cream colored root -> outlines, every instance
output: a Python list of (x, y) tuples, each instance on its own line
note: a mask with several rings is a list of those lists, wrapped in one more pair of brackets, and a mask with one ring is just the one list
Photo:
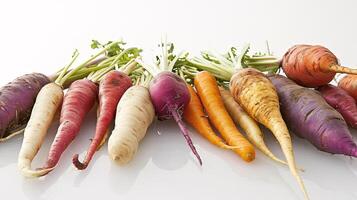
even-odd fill
[(150, 95), (148, 89), (142, 86), (133, 86), (126, 91), (118, 104), (117, 108), (117, 112), (115, 122), (115, 127), (109, 139), (108, 144), (108, 151), (111, 159), (122, 165), (127, 163), (132, 160), (137, 151), (139, 143), (145, 135), (149, 126), (152, 122), (155, 116), (154, 108), (151, 102)]
[(263, 134), (257, 123), (244, 111), (234, 99), (230, 93), (230, 92), (220, 87), (220, 92), (226, 108), (232, 118), (234, 122), (242, 128), (246, 134), (249, 140), (264, 154), (271, 159), (281, 164), (287, 165), (288, 164), (284, 161), (276, 157), (269, 149), (266, 145), (264, 141)]
[(281, 145), (281, 148), (288, 162), (287, 162), (289, 167), (292, 174), (296, 179), (299, 185), (303, 192), (305, 199), (307, 200), (310, 198), (309, 197), (302, 179), (299, 175), (296, 166), (295, 158), (294, 157), (294, 153), (292, 145), (291, 138), (287, 127), (286, 126), (285, 122), (284, 122), (281, 117), (279, 120), (271, 120), (271, 126), (268, 126), (268, 127)]
[(41, 89), (38, 95), (34, 106), (32, 112), (31, 116), (27, 125), (24, 132), (24, 137), (20, 152), (18, 158), (18, 168), (22, 174), (26, 177), (36, 177), (41, 176), (49, 172), (48, 171), (42, 170), (31, 170), (31, 163), (41, 146), (47, 133), (48, 128), (49, 128), (55, 116), (56, 112), (60, 106), (62, 102), (63, 98), (63, 91), (61, 87), (54, 83), (49, 83)]
[(248, 68), (239, 71), (232, 76), (230, 83), (230, 92), (234, 98), (250, 116), (258, 122), (262, 124), (270, 130), (278, 141), (284, 154), (291, 172), (296, 179), (305, 196), (305, 199), (309, 199), (306, 189), (302, 180), (297, 171), (290, 135), (287, 127), (281, 115), (280, 110), (279, 98), (274, 86), (264, 74), (254, 69)]

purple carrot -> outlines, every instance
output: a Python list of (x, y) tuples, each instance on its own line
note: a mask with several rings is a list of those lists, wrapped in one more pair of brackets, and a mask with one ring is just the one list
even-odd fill
[(45, 75), (38, 73), (34, 73), (21, 76), (17, 78), (11, 82), (0, 88), (0, 139), (9, 137), (13, 132), (22, 127), (26, 124), (31, 114), (32, 108), (35, 102), (38, 93), (42, 87), (50, 82), (50, 79)]
[(317, 91), (300, 86), (284, 76), (278, 75), (269, 75), (269, 77), (276, 89), (279, 96), (281, 107), (281, 112), (290, 130), (297, 135), (310, 141), (314, 146), (320, 150), (334, 154), (342, 154), (350, 156), (357, 157), (357, 146), (354, 142), (350, 133), (347, 125), (340, 113), (339, 113), (329, 105), (326, 102)]
[(357, 128), (357, 107), (355, 99), (347, 93), (347, 92), (340, 88), (330, 84), (328, 85), (322, 86), (316, 89), (321, 93), (321, 94), (328, 104), (334, 108), (342, 115), (345, 120), (351, 127), (356, 128)]

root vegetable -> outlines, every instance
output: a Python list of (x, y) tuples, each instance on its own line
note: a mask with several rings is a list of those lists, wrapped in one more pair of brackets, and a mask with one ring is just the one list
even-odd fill
[(357, 147), (353, 140), (346, 123), (341, 115), (329, 105), (326, 102), (318, 92), (307, 88), (302, 87), (287, 78), (280, 75), (270, 75), (269, 78), (277, 89), (281, 105), (281, 110), (285, 120), (289, 126), (290, 130), (299, 136), (308, 140), (319, 150), (335, 154), (343, 154), (356, 157), (357, 155)]
[[(190, 100), (190, 94), (187, 88), (185, 81), (171, 71), (180, 55), (172, 55), (173, 46), (170, 46), (166, 41), (162, 43), (162, 53), (160, 61), (154, 65), (148, 65), (141, 60), (142, 59), (137, 59), (137, 62), (143, 66), (147, 70), (151, 73), (154, 77), (149, 86), (149, 90), (152, 102), (154, 106), (156, 114), (159, 120), (165, 120), (174, 119), (178, 125), (185, 139), (189, 146), (201, 165), (202, 165), (202, 161), (189, 135), (189, 132), (182, 120), (182, 115), (185, 108)], [(169, 57), (174, 57), (173, 60), (169, 61)]]
[(99, 114), (96, 127), (96, 132), (88, 150), (85, 158), (83, 162), (78, 161), (78, 154), (74, 155), (73, 159), (73, 163), (76, 167), (76, 168), (81, 170), (87, 167), (94, 154), (97, 150), (100, 144), (103, 140), (110, 124), (115, 114), (116, 107), (118, 103), (122, 96), (128, 88), (132, 85), (130, 77), (124, 73), (119, 71), (111, 71), (103, 77), (99, 84)]
[(46, 76), (42, 74), (38, 73), (33, 73), (31, 74), (27, 74), (17, 78), (0, 89), (0, 141), (6, 140), (15, 135), (15, 132), (19, 133), (21, 129), (25, 126), (30, 117), (32, 109), (34, 105), (37, 95), (43, 86), (50, 83), (50, 79)]
[(142, 86), (133, 86), (128, 89), (124, 94), (119, 103), (117, 107), (117, 112), (115, 120), (115, 127), (109, 139), (108, 144), (108, 151), (111, 159), (117, 162), (122, 165), (127, 163), (132, 160), (137, 151), (139, 143), (142, 140), (146, 133), (148, 128), (154, 119), (155, 115), (155, 111), (153, 106), (151, 102), (149, 91), (146, 87)]
[(342, 88), (344, 90), (357, 101), (357, 75), (345, 75), (338, 83), (338, 87)]
[(18, 167), (22, 174), (26, 177), (34, 177), (38, 176), (38, 172), (31, 170), (31, 163), (40, 148), (47, 133), (48, 128), (51, 124), (56, 112), (62, 104), (63, 94), (62, 88), (58, 85), (54, 83), (49, 83), (41, 89), (37, 97), (36, 102), (33, 108), (31, 116), (24, 132), (24, 137), (21, 148), (18, 158)]
[(351, 127), (356, 128), (357, 128), (357, 107), (355, 99), (347, 93), (347, 92), (340, 88), (329, 84), (318, 88), (317, 90), (318, 90), (329, 105), (334, 108), (342, 115), (345, 120)]
[(238, 130), (229, 114), (225, 108), (219, 89), (217, 85), (216, 80), (209, 72), (204, 71), (197, 73), (194, 80), (194, 84), (198, 94), (210, 119), (213, 124), (221, 134), (222, 136), (229, 145), (238, 147), (239, 148), (232, 150), (236, 153), (246, 162), (252, 162), (255, 158), (255, 151), (253, 146)]
[(202, 104), (198, 96), (194, 90), (191, 85), (187, 85), (188, 89), (190, 93), (190, 101), (186, 107), (183, 114), (184, 120), (197, 130), (196, 131), (204, 137), (210, 142), (215, 145), (221, 148), (228, 149), (232, 149), (237, 148), (232, 146), (227, 145), (219, 136), (218, 137), (212, 128), (208, 119), (208, 118), (204, 112), (204, 109)]
[(287, 77), (294, 81), (298, 84), (307, 87), (313, 87), (313, 88), (325, 85), (329, 83), (335, 76), (336, 73), (340, 73), (357, 74), (357, 70), (344, 67), (339, 65), (337, 57), (329, 50), (323, 46), (315, 45), (295, 45), (288, 50), (285, 54), (281, 62), (281, 66)]
[(281, 160), (274, 155), (269, 149), (266, 145), (264, 141), (263, 134), (257, 123), (241, 108), (239, 104), (235, 101), (230, 92), (221, 87), (220, 88), (220, 92), (224, 103), (227, 110), (232, 118), (234, 122), (242, 128), (246, 134), (249, 140), (264, 154), (271, 159), (277, 162), (286, 165), (288, 164), (286, 162)]

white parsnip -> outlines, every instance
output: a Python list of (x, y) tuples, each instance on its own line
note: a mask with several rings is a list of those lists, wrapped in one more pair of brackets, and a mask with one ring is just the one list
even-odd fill
[(18, 158), (18, 167), (22, 174), (26, 177), (37, 177), (41, 171), (31, 170), (31, 163), (41, 146), (49, 128), (55, 116), (57, 111), (61, 104), (63, 99), (63, 91), (61, 87), (55, 83), (49, 83), (42, 88), (38, 95), (34, 106), (32, 112), (31, 116), (27, 125), (24, 132), (24, 137), (20, 152)]
[(268, 157), (277, 162), (286, 165), (288, 164), (284, 161), (283, 161), (278, 158), (269, 150), (264, 141), (263, 134), (257, 123), (246, 113), (234, 99), (228, 90), (223, 89), (225, 88), (220, 87), (220, 92), (226, 108), (232, 118), (234, 122), (242, 128), (246, 134), (249, 140), (263, 153)]
[(115, 127), (109, 139), (108, 144), (108, 151), (111, 159), (122, 165), (127, 163), (132, 160), (137, 151), (139, 143), (142, 140), (146, 133), (148, 128), (152, 122), (155, 116), (155, 111), (151, 101), (149, 92), (147, 88), (143, 86), (133, 86), (126, 91), (118, 104), (115, 122)]

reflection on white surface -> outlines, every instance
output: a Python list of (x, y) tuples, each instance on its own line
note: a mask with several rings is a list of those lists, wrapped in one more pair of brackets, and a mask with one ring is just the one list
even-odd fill
[[(201, 168), (188, 148), (175, 123), (171, 121), (162, 122), (158, 121), (154, 122), (140, 146), (138, 153), (132, 162), (125, 166), (120, 166), (110, 160), (107, 154), (106, 144), (97, 153), (86, 171), (78, 171), (72, 166), (71, 159), (74, 153), (84, 152), (94, 131), (95, 115), (92, 111), (87, 118), (80, 134), (63, 155), (59, 164), (55, 170), (47, 176), (39, 179), (26, 179), (20, 176), (16, 168), (16, 158), (22, 140), (21, 136), (0, 145), (0, 177), (5, 177), (7, 190), (3, 190), (4, 194), (15, 198), (42, 199), (55, 199), (89, 197), (94, 198), (113, 197), (131, 199), (136, 199), (140, 197), (180, 199), (194, 198), (217, 199), (232, 198), (236, 196), (251, 197), (255, 199), (274, 199), (301, 199), (301, 193), (295, 181), (291, 176), (288, 168), (273, 162), (258, 152), (256, 160), (251, 163), (246, 163), (232, 152), (216, 148), (191, 130), (194, 142), (203, 158), (203, 164)], [(332, 155), (318, 151), (307, 142), (298, 138), (294, 137), (294, 144), (297, 163), (305, 169), (302, 175), (311, 197), (320, 197), (317, 199), (356, 199), (357, 192), (353, 183), (357, 183), (356, 167), (357, 161), (348, 157)], [(57, 122), (52, 127), (45, 142), (33, 164), (34, 169), (43, 163), (57, 127)], [(277, 143), (269, 132), (265, 132), (267, 143), (278, 156), (282, 156)], [(162, 135), (157, 135), (159, 130)]]

